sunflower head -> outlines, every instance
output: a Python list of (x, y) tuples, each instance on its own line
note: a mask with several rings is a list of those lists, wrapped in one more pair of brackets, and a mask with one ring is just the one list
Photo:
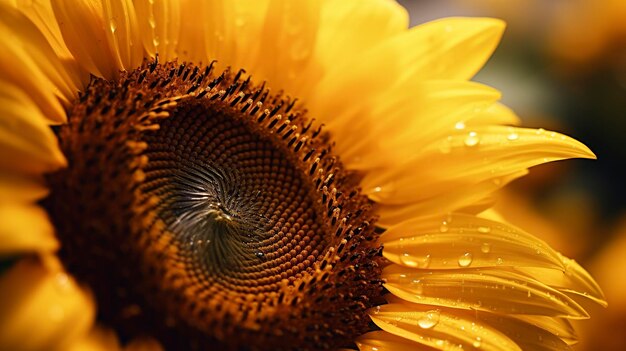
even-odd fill
[(585, 146), (558, 133), (514, 127), (517, 117), (500, 103), (497, 90), (468, 81), (489, 57), (504, 27), (499, 20), (450, 18), (407, 30), (406, 12), (391, 0), (333, 1), (190, 2), (110, 0), (1, 4), (0, 33), (17, 38), (0, 43), (0, 193), (8, 199), (0, 204), (0, 254), (16, 258), (0, 279), (1, 302), (0, 349), (134, 348), (287, 350), (357, 348), (364, 350), (401, 350), (422, 346), (438, 349), (565, 349), (576, 340), (569, 319), (587, 318), (581, 299), (604, 304), (598, 284), (577, 264), (559, 254), (541, 240), (497, 218), (489, 209), (493, 192), (539, 163), (573, 157), (594, 157)]

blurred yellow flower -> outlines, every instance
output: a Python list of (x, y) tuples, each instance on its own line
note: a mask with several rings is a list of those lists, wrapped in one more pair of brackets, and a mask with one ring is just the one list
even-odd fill
[(356, 346), (362, 350), (402, 350), (425, 346), (437, 349), (566, 349), (577, 340), (570, 321), (589, 317), (580, 300), (604, 303), (601, 290), (584, 269), (537, 238), (501, 220), (490, 210), (493, 193), (537, 164), (575, 157), (595, 157), (583, 144), (555, 132), (514, 127), (518, 118), (499, 102), (498, 90), (469, 81), (491, 55), (505, 27), (501, 21), (487, 18), (449, 18), (408, 29), (407, 12), (393, 1), (187, 1), (123, 0), (43, 1), (0, 4), (0, 30), (6, 40), (0, 42), (0, 195), (0, 252), (9, 266), (0, 278), (0, 349), (160, 349), (237, 348), (264, 349), (326, 349)]

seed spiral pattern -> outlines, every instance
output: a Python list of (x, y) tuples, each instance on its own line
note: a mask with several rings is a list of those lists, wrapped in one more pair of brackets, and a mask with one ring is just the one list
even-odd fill
[(350, 345), (355, 337), (373, 328), (365, 310), (382, 303), (383, 286), (379, 276), (384, 262), (377, 239), (371, 202), (359, 193), (357, 174), (346, 171), (332, 151), (331, 136), (309, 120), (297, 101), (253, 83), (244, 71), (215, 73), (213, 67), (153, 60), (111, 82), (94, 77), (69, 114), (68, 124), (57, 129), (60, 146), (69, 161), (69, 167), (48, 177), (53, 192), (44, 202), (55, 223), (62, 246), (61, 256), (67, 268), (95, 291), (101, 322), (114, 326), (123, 339), (147, 334), (156, 338), (170, 349), (206, 349), (219, 345), (220, 349), (327, 349)]

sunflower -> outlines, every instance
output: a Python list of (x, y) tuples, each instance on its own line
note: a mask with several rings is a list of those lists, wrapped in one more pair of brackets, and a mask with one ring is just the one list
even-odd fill
[(206, 1), (110, 0), (50, 1), (2, 2), (0, 57), (0, 194), (0, 231), (3, 274), (0, 278), (0, 345), (2, 349), (280, 349), (320, 349), (357, 348), (364, 350), (455, 349), (566, 349), (577, 340), (569, 320), (589, 317), (582, 305), (591, 300), (604, 305), (601, 291), (585, 270), (521, 229), (500, 220), (490, 208), (493, 193), (537, 164), (574, 157), (593, 158), (594, 154), (578, 141), (554, 132), (514, 127), (518, 118), (501, 103), (498, 90), (469, 81), (491, 55), (505, 26), (500, 20), (480, 18), (448, 18), (408, 29), (407, 12), (392, 0), (265, 1)]

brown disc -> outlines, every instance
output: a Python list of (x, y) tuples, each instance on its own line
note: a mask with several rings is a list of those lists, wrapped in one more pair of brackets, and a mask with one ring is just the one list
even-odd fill
[(383, 302), (380, 276), (383, 261), (375, 230), (372, 203), (359, 193), (358, 175), (345, 170), (332, 150), (332, 137), (305, 117), (305, 111), (287, 96), (272, 93), (263, 85), (255, 85), (243, 71), (215, 73), (210, 66), (151, 61), (131, 72), (122, 72), (114, 82), (94, 78), (69, 113), (69, 123), (57, 129), (60, 146), (69, 161), (69, 167), (48, 177), (52, 193), (44, 202), (56, 227), (62, 246), (60, 255), (68, 270), (92, 288), (98, 302), (98, 320), (114, 328), (124, 340), (145, 334), (154, 337), (170, 349), (327, 349), (350, 345), (356, 336), (373, 329), (365, 310)]

